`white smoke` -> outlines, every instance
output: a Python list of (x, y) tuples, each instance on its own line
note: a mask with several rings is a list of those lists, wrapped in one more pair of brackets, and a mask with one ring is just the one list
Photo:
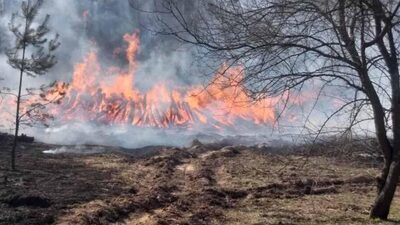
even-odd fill
[(91, 154), (102, 153), (106, 151), (106, 149), (105, 147), (97, 146), (72, 146), (66, 147), (68, 146), (61, 146), (63, 147), (51, 149), (43, 151), (43, 153), (48, 154), (61, 154), (65, 153), (82, 154)]
[(136, 148), (141, 148), (147, 146), (172, 146), (183, 147), (190, 146), (191, 142), (196, 139), (204, 143), (217, 143), (226, 142), (228, 146), (230, 144), (251, 146), (262, 143), (267, 143), (268, 146), (275, 146), (294, 141), (291, 136), (283, 136), (278, 133), (272, 133), (269, 128), (257, 129), (257, 135), (253, 132), (224, 131), (222, 135), (214, 130), (209, 130), (202, 128), (190, 130), (177, 128), (161, 129), (146, 127), (139, 128), (137, 127), (118, 125), (119, 126), (103, 125), (95, 125), (92, 123), (71, 123), (66, 125), (45, 129), (33, 129), (31, 130), (35, 135), (37, 141), (52, 144), (74, 146), (70, 147), (52, 149), (45, 153), (96, 153), (97, 148), (93, 150), (93, 147), (86, 147), (95, 145), (106, 146), (116, 146), (129, 149)]
[[(42, 18), (46, 13), (51, 15), (49, 26), (53, 33), (59, 33), (61, 45), (57, 52), (58, 63), (47, 75), (36, 78), (25, 77), (24, 88), (33, 88), (56, 81), (71, 81), (74, 64), (80, 63), (90, 49), (96, 49), (100, 54), (103, 66), (127, 64), (124, 59), (114, 59), (112, 55), (113, 49), (124, 45), (122, 38), (123, 34), (139, 31), (141, 43), (141, 48), (138, 56), (139, 66), (135, 79), (135, 85), (141, 90), (147, 90), (159, 81), (167, 81), (174, 86), (181, 86), (205, 82), (199, 71), (193, 65), (194, 61), (192, 49), (181, 45), (172, 38), (163, 36), (157, 36), (144, 28), (149, 25), (141, 14), (129, 7), (128, 1), (115, 0), (105, 1), (96, 0), (90, 1), (47, 0), (38, 19)], [(131, 126), (113, 125), (108, 126), (88, 123), (59, 124), (56, 120), (56, 125), (46, 129), (42, 128), (25, 128), (21, 131), (34, 136), (40, 141), (57, 144), (74, 145), (96, 144), (101, 145), (113, 145), (131, 148), (149, 145), (170, 145), (181, 146), (188, 145), (199, 133), (208, 134), (206, 139), (210, 141), (221, 139), (222, 136), (215, 135), (216, 131), (208, 128), (199, 126), (190, 130), (182, 129), (171, 129), (137, 128)], [(272, 125), (257, 127), (244, 125), (236, 127), (231, 130), (223, 130), (218, 133), (225, 135), (241, 134), (245, 135), (264, 134), (258, 141), (264, 142), (283, 132), (285, 133), (297, 130), (304, 118), (301, 118), (299, 124), (289, 123), (293, 128), (277, 130)], [(0, 18), (0, 31), (4, 36), (0, 50), (4, 54), (4, 46), (12, 44), (12, 36), (7, 29), (7, 25), (13, 12), (17, 11), (22, 0), (5, 0), (3, 13)], [(14, 91), (17, 87), (18, 73), (7, 64), (7, 58), (1, 53), (0, 58), (1, 77), (5, 79), (0, 82), (0, 87), (5, 86)], [(314, 115), (310, 117), (311, 123), (320, 123), (322, 117)], [(303, 104), (305, 113), (311, 108), (313, 104)], [(141, 3), (151, 7), (151, 1), (142, 0)], [(88, 17), (86, 22), (83, 13), (88, 12)], [(54, 152), (68, 150), (64, 149), (52, 151)], [(11, 116), (14, 109), (9, 109)], [(4, 120), (0, 124), (4, 124)]]

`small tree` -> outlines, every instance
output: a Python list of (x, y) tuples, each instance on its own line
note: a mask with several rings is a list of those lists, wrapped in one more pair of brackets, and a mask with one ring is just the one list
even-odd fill
[[(17, 13), (13, 14), (9, 25), (10, 31), (15, 35), (15, 46), (7, 51), (8, 61), (9, 65), (15, 69), (19, 70), (19, 82), (16, 105), (15, 126), (15, 134), (11, 154), (11, 169), (15, 171), (15, 161), (16, 149), (18, 141), (18, 135), (21, 118), (20, 112), (22, 83), (24, 74), (34, 77), (38, 75), (44, 75), (48, 70), (54, 66), (57, 62), (53, 53), (59, 45), (58, 38), (58, 34), (53, 40), (49, 40), (45, 37), (50, 31), (47, 25), (49, 20), (50, 16), (46, 15), (42, 23), (36, 26), (34, 23), (36, 18), (43, 3), (43, 0), (38, 0), (34, 1), (28, 0), (21, 3), (21, 14)], [(27, 54), (31, 54), (31, 56), (27, 58)], [(47, 49), (44, 47), (47, 43)]]

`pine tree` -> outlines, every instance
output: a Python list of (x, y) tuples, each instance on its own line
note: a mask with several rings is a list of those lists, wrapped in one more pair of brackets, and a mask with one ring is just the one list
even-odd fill
[[(43, 3), (43, 0), (37, 0), (33, 1), (29, 0), (27, 1), (23, 1), (21, 5), (21, 13), (16, 12), (12, 15), (9, 27), (10, 31), (15, 35), (15, 46), (7, 51), (8, 60), (8, 64), (15, 69), (19, 71), (19, 82), (16, 106), (15, 125), (15, 133), (11, 153), (11, 169), (15, 171), (15, 158), (18, 141), (18, 134), (20, 126), (21, 116), (20, 117), (21, 94), (24, 74), (33, 77), (47, 73), (49, 69), (53, 67), (57, 62), (53, 53), (60, 44), (58, 41), (58, 35), (56, 35), (54, 39), (48, 40), (46, 37), (50, 31), (48, 27), (50, 16), (46, 15), (43, 21), (39, 25), (35, 25), (35, 20), (39, 14), (39, 10)], [(30, 53), (30, 57), (26, 56)]]

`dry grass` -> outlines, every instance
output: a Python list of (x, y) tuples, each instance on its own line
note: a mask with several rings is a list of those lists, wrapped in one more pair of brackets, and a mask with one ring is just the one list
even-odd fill
[[(241, 147), (212, 150), (204, 146), (199, 146), (189, 149), (165, 149), (152, 156), (138, 158), (128, 154), (116, 151), (98, 154), (84, 155), (47, 155), (40, 153), (51, 146), (35, 144), (22, 146), (18, 160), (20, 171), (12, 172), (6, 170), (8, 154), (5, 147), (0, 147), (0, 224), (131, 224), (135, 225), (168, 224), (323, 224), (394, 224), (395, 222), (372, 221), (368, 217), (369, 208), (375, 196), (374, 177), (379, 173), (375, 161), (365, 161), (361, 162), (353, 157), (338, 157), (327, 149), (330, 154), (307, 154), (302, 153), (284, 154), (274, 154)], [(50, 201), (50, 206), (41, 208), (26, 205), (14, 206), (9, 204), (9, 199), (16, 196), (38, 196)], [(393, 220), (400, 220), (400, 209), (399, 194), (397, 193), (390, 216)], [(1, 183), (5, 175), (9, 178), (7, 183)]]

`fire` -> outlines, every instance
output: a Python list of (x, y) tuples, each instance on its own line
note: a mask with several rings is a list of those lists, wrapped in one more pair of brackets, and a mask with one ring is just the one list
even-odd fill
[(136, 32), (132, 34), (126, 34), (123, 38), (127, 45), (125, 52), (128, 68), (124, 69), (116, 67), (104, 68), (100, 65), (96, 51), (89, 52), (84, 60), (75, 66), (71, 84), (56, 83), (51, 91), (42, 97), (49, 99), (58, 93), (61, 97), (57, 104), (50, 106), (48, 110), (58, 119), (64, 122), (75, 121), (88, 121), (106, 124), (129, 124), (133, 126), (166, 128), (171, 127), (185, 127), (190, 128), (198, 124), (206, 124), (216, 128), (234, 125), (240, 121), (246, 121), (255, 124), (268, 124), (275, 120), (274, 104), (276, 103), (276, 99), (265, 99), (254, 101), (248, 97), (244, 88), (239, 81), (243, 76), (242, 67), (221, 67), (208, 87), (197, 86), (185, 88), (170, 88), (167, 82), (159, 81), (149, 90), (144, 92), (135, 87), (135, 74), (139, 65), (136, 59), (140, 45), (139, 37)]

